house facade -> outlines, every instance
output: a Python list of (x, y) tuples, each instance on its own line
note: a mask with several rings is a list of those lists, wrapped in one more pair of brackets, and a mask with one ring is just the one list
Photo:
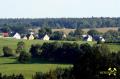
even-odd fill
[(44, 40), (49, 40), (50, 38), (47, 34), (41, 39)]
[(93, 40), (92, 36), (88, 35), (85, 36), (87, 37), (83, 37), (84, 41), (93, 41)]
[(12, 37), (16, 39), (21, 39), (21, 37), (19, 33), (17, 33)]

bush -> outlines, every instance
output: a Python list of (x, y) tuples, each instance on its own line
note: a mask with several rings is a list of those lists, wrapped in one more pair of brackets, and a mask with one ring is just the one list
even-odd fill
[(22, 51), (20, 54), (19, 58), (18, 59), (19, 62), (22, 63), (27, 63), (31, 58), (31, 54), (26, 52), (27, 51)]
[(53, 70), (46, 73), (37, 72), (35, 75), (33, 75), (32, 79), (74, 79), (73, 75), (71, 73), (71, 68), (69, 69), (64, 69), (58, 68), (55, 70)]
[(25, 50), (25, 43), (23, 41), (19, 41), (21, 42), (18, 42), (16, 52), (18, 54), (20, 54), (20, 52)]
[(7, 46), (5, 46), (4, 48), (3, 46), (3, 51), (4, 57), (14, 56), (12, 49)]
[(16, 75), (12, 74), (14, 75), (8, 75), (10, 76), (6, 75), (2, 75), (0, 72), (0, 79), (25, 79), (23, 75), (22, 74)]

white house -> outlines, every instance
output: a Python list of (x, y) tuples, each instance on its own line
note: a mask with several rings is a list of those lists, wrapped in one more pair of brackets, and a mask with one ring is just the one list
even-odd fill
[(82, 35), (83, 38), (87, 37), (87, 35)]
[(21, 39), (21, 37), (19, 33), (17, 33), (12, 37), (16, 39)]
[(66, 34), (63, 34), (63, 38), (66, 38), (67, 37)]
[(34, 40), (34, 37), (31, 33), (28, 38), (30, 40)]
[(84, 41), (92, 41), (93, 40), (92, 36), (88, 35), (85, 37), (84, 36)]
[(44, 40), (49, 40), (50, 38), (47, 34), (41, 39)]
[(99, 37), (102, 42), (105, 42), (105, 39), (103, 37)]
[(25, 36), (22, 38), (25, 40), (27, 40), (27, 37)]

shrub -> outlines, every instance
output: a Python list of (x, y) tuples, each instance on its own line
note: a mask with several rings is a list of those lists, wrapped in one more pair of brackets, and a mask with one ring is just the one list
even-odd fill
[(19, 58), (18, 59), (19, 62), (22, 63), (27, 63), (31, 58), (31, 54), (26, 52), (27, 51), (22, 51), (20, 54)]
[(21, 41), (19, 43), (18, 41), (16, 52), (18, 54), (20, 54), (21, 51), (25, 50), (25, 43)]
[(4, 48), (3, 46), (3, 51), (4, 57), (14, 56), (12, 49), (7, 46), (5, 46)]

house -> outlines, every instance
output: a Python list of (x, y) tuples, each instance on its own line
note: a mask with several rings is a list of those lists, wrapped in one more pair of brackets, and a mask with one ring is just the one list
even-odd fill
[(21, 39), (21, 37), (19, 33), (17, 33), (12, 37), (16, 39)]
[(92, 38), (96, 41), (100, 41), (105, 42), (105, 39), (101, 36), (95, 36)]
[(45, 40), (50, 40), (50, 37), (46, 34), (38, 37), (40, 38), (38, 39)]
[(28, 40), (34, 40), (34, 38), (33, 34), (29, 34), (28, 36)]
[(83, 37), (84, 41), (92, 41), (93, 40), (92, 36), (88, 35), (85, 37)]
[(41, 39), (44, 40), (49, 40), (50, 38), (47, 34)]
[(82, 35), (83, 38), (87, 37), (87, 35)]
[(25, 36), (22, 38), (25, 40), (27, 40), (27, 37)]
[(63, 34), (63, 38), (66, 38), (67, 37), (66, 34)]
[(5, 32), (3, 33), (3, 37), (9, 37), (9, 33)]
[(102, 37), (100, 37), (100, 41), (105, 42), (105, 39)]

